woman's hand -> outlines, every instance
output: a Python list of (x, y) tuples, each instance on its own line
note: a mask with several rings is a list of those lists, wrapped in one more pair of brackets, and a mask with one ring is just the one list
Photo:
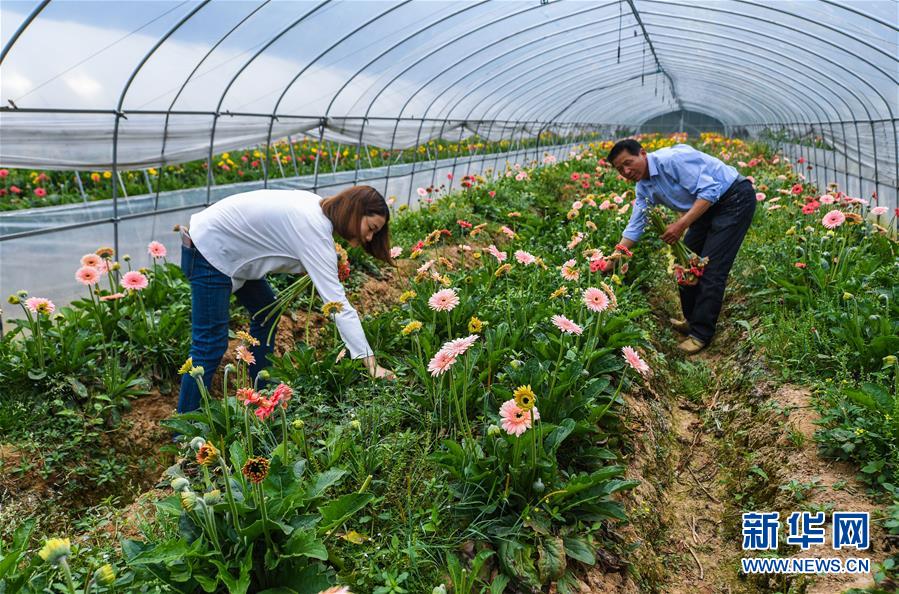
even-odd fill
[(372, 355), (365, 358), (364, 362), (371, 377), (375, 378), (390, 379), (395, 379), (395, 374), (389, 370), (382, 367), (377, 364), (375, 357)]

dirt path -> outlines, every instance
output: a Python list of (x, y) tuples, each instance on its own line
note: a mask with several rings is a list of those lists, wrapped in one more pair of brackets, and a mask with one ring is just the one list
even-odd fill
[[(701, 394), (689, 397), (671, 391), (667, 419), (670, 435), (668, 440), (655, 439), (653, 446), (668, 445), (666, 461), (670, 466), (669, 480), (653, 503), (657, 512), (657, 531), (664, 536), (651, 540), (660, 582), (653, 583), (653, 590), (674, 594), (760, 593), (792, 591), (808, 594), (831, 594), (875, 585), (871, 574), (853, 575), (791, 576), (787, 575), (741, 576), (739, 558), (752, 556), (741, 551), (741, 513), (746, 510), (781, 512), (781, 544), (788, 534), (786, 519), (792, 511), (825, 511), (829, 522), (832, 511), (870, 512), (874, 518), (882, 507), (866, 495), (865, 487), (856, 480), (857, 468), (820, 457), (813, 436), (818, 416), (811, 406), (812, 395), (806, 387), (774, 385), (763, 363), (748, 351), (737, 348), (731, 340), (692, 359), (690, 364), (706, 382)], [(871, 549), (864, 551), (831, 549), (829, 527), (827, 544), (800, 551), (798, 547), (780, 547), (779, 557), (868, 558), (873, 564), (887, 558), (883, 528), (871, 522)]]

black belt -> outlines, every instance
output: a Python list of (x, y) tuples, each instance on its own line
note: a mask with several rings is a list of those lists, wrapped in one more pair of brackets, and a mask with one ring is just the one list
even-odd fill
[(739, 187), (742, 182), (749, 182), (751, 187), (751, 183), (746, 177), (739, 176), (732, 184), (720, 197), (718, 201), (719, 203), (729, 198), (735, 194), (739, 191)]

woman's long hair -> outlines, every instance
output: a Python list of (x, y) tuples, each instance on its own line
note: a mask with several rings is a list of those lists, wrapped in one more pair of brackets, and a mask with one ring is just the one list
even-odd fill
[[(321, 207), (324, 213), (332, 223), (336, 232), (346, 240), (358, 239), (365, 250), (374, 257), (391, 264), (389, 227), (390, 211), (384, 198), (378, 191), (369, 186), (360, 185), (346, 189), (335, 195), (322, 200)], [(374, 234), (371, 241), (366, 243), (359, 235), (363, 216), (382, 216), (386, 219), (384, 224), (378, 232)]]

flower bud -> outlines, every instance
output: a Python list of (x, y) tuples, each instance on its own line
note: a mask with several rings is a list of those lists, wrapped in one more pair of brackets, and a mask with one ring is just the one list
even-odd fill
[(131, 256), (127, 254), (126, 254), (121, 258), (126, 262), (130, 262), (131, 258)]
[(886, 356), (882, 359), (884, 366), (892, 366), (896, 364), (897, 362), (897, 357), (894, 355), (889, 355), (887, 356)]
[(432, 593), (430, 594), (447, 594), (447, 590), (445, 585), (444, 584), (440, 584), (432, 589)]
[(197, 436), (192, 439), (190, 443), (191, 448), (196, 451), (206, 443), (206, 441), (203, 437)]
[(188, 489), (190, 485), (189, 481), (183, 477), (177, 477), (170, 482), (171, 487), (174, 491), (179, 492), (184, 491)]
[(9, 304), (13, 305), (17, 305), (21, 303), (21, 299), (18, 296), (13, 294), (9, 296), (7, 300)]
[(292, 425), (295, 430), (299, 430), (303, 429), (304, 425), (304, 421), (301, 419), (295, 419), (292, 423)]
[(100, 567), (95, 573), (94, 578), (96, 582), (103, 586), (112, 586), (115, 582), (115, 572), (111, 565), (107, 563)]
[(21, 290), (17, 292), (18, 297), (23, 299), (28, 296), (28, 292), (24, 290)]
[(46, 541), (44, 546), (39, 552), (40, 557), (55, 567), (66, 557), (71, 554), (70, 542), (69, 538), (51, 538)]
[(361, 423), (358, 419), (353, 419), (350, 423), (350, 427), (355, 430), (360, 430), (361, 428)]
[(120, 262), (114, 262), (110, 267), (111, 270), (116, 271), (120, 269), (121, 267), (119, 263)]
[(267, 370), (263, 369), (264, 370), (260, 370), (257, 374), (257, 378), (261, 381), (266, 381), (270, 379), (270, 374)]
[(224, 373), (229, 374), (233, 373), (236, 371), (236, 367), (233, 363), (228, 363), (225, 367), (224, 369)]
[(211, 506), (218, 504), (222, 501), (221, 490), (215, 489), (211, 491), (204, 494), (203, 499), (205, 504)]
[(488, 428), (487, 431), (487, 435), (492, 437), (496, 437), (500, 435), (501, 435), (501, 428), (495, 424), (491, 424)]
[(205, 372), (204, 368), (201, 366), (196, 366), (190, 369), (190, 375), (197, 379), (202, 378)]
[(545, 486), (541, 479), (537, 477), (537, 480), (533, 482), (532, 486), (532, 490), (536, 493), (543, 493), (545, 490)]
[(195, 508), (198, 501), (198, 498), (195, 492), (189, 490), (181, 492), (180, 497), (182, 508), (187, 511), (191, 511)]
[(844, 292), (842, 296), (842, 298), (845, 302), (854, 298), (854, 295), (848, 292)]

